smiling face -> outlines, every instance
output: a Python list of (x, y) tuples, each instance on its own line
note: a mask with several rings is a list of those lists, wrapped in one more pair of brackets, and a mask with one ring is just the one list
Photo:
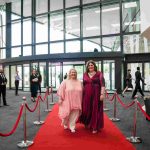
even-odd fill
[(75, 69), (71, 69), (69, 73), (69, 75), (70, 79), (77, 79), (77, 73)]
[(93, 63), (89, 63), (88, 66), (89, 73), (90, 72), (92, 72), (96, 70), (94, 69), (95, 67)]

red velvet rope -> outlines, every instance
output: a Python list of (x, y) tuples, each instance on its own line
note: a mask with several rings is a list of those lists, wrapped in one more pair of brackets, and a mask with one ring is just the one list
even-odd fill
[(0, 133), (0, 136), (3, 136), (4, 137), (12, 135), (15, 131), (19, 123), (20, 119), (21, 118), (24, 106), (23, 103), (20, 108), (20, 111), (15, 124), (14, 125), (12, 130), (8, 133)]
[(125, 108), (129, 108), (130, 106), (134, 105), (135, 101), (133, 101), (129, 104), (125, 105), (127, 104), (124, 104), (118, 95), (117, 93), (116, 96), (121, 105)]
[(30, 109), (27, 103), (25, 105), (28, 110), (28, 111), (33, 112), (35, 111), (38, 105), (39, 101), (40, 100), (36, 100), (36, 103), (34, 108), (32, 109)]
[(142, 106), (138, 101), (137, 103), (140, 109), (144, 115), (148, 120), (150, 120), (150, 116), (143, 110)]
[(109, 101), (113, 101), (116, 93), (114, 93), (112, 97), (113, 98), (109, 98), (108, 96), (108, 98)]

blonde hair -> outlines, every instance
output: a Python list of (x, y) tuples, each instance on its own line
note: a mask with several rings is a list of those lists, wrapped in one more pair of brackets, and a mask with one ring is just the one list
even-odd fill
[(77, 73), (76, 69), (72, 68), (69, 70), (68, 80), (69, 79), (71, 79), (71, 72), (72, 70), (76, 72), (76, 80), (77, 78)]

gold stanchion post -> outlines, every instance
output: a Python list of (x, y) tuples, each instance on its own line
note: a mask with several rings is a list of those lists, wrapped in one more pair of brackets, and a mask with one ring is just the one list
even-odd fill
[(47, 92), (46, 103), (47, 109), (45, 109), (45, 112), (51, 112), (53, 110), (49, 109), (48, 101), (49, 91), (49, 87), (47, 86), (46, 88)]

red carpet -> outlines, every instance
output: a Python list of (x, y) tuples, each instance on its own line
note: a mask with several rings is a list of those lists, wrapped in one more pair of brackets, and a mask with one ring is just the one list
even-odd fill
[(36, 136), (34, 140), (34, 144), (30, 147), (29, 146), (28, 150), (82, 150), (111, 150), (135, 150), (134, 146), (129, 142), (126, 139), (126, 138), (114, 124), (110, 121), (106, 115), (105, 116), (105, 127), (101, 132), (97, 134), (93, 134), (87, 129), (85, 129), (83, 125), (79, 124), (77, 124), (77, 129), (76, 133), (72, 133), (68, 130), (64, 130), (62, 126), (60, 126), (61, 122), (58, 117), (58, 105), (55, 105), (52, 112), (50, 113), (46, 119), (46, 121), (40, 129)]

